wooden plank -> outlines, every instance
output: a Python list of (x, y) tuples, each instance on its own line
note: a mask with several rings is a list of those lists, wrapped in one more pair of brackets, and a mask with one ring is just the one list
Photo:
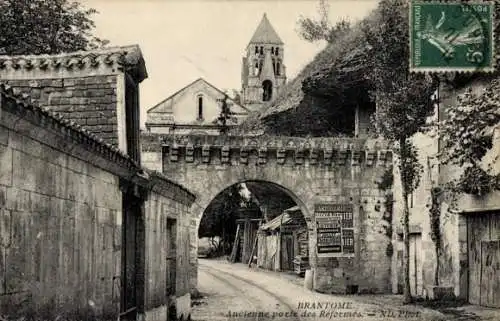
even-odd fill
[(230, 257), (230, 262), (234, 263), (236, 260), (237, 253), (238, 251), (240, 235), (240, 223), (239, 225), (238, 223), (237, 228), (235, 235), (235, 239), (233, 244), (233, 248)]
[(497, 267), (500, 263), (500, 240), (496, 240), (494, 241), (481, 241), (481, 248), (482, 252), (481, 261), (481, 292), (480, 290), (481, 296), (480, 301), (482, 306), (500, 308), (500, 273)]
[(500, 240), (500, 213), (496, 213), (491, 215), (490, 226), (490, 239), (493, 240)]
[(467, 218), (468, 230), (468, 243), (469, 267), (469, 302), (473, 304), (480, 304), (480, 281), (481, 279), (480, 274), (481, 250), (478, 244), (479, 244), (478, 239), (480, 240), (480, 235), (477, 233), (480, 228), (480, 221), (476, 218), (478, 217), (470, 216)]
[(253, 260), (253, 258), (257, 245), (258, 238), (256, 236), (254, 239), (254, 243), (252, 249), (249, 260), (248, 261), (248, 267), (250, 267)]

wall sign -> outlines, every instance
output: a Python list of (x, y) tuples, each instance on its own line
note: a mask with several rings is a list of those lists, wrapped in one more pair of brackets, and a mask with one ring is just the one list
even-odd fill
[(354, 242), (353, 219), (353, 208), (352, 204), (315, 204), (315, 216), (317, 236), (317, 253), (354, 253)]

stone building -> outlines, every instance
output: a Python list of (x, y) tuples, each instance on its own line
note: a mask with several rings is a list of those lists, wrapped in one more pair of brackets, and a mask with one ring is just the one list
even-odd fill
[(144, 60), (138, 46), (130, 46), (50, 56), (0, 56), (0, 198), (0, 285), (0, 301), (2, 314), (9, 316), (35, 314), (37, 318), (54, 319), (58, 316), (78, 319), (91, 316), (99, 319), (150, 320), (167, 319), (169, 307), (174, 307), (179, 317), (187, 318), (190, 312), (190, 300), (188, 274), (179, 272), (187, 270), (189, 262), (189, 212), (195, 198), (193, 194), (159, 173), (141, 168), (138, 99), (139, 83), (147, 77)]
[(249, 42), (246, 50), (246, 54), (242, 61), (242, 104), (251, 110), (256, 110), (260, 108), (265, 104), (270, 104), (277, 96), (286, 82), (286, 68), (284, 64), (284, 44), (279, 36), (264, 13), (262, 19)]
[[(227, 99), (233, 116), (227, 123), (229, 128), (235, 128), (248, 116), (250, 111), (258, 109), (264, 105), (272, 102), (277, 96), (286, 82), (286, 69), (284, 63), (284, 44), (270, 23), (265, 13), (246, 49), (246, 54), (242, 61), (241, 88), (240, 96)], [(226, 96), (224, 92), (202, 78), (199, 78), (160, 102), (147, 111), (147, 120), (145, 125), (148, 133), (173, 134), (218, 135), (221, 127), (215, 122), (221, 111), (221, 100)]]
[[(463, 194), (458, 198), (458, 203), (452, 209), (444, 196), (440, 196), (441, 219), (440, 226), (441, 241), (440, 258), (436, 258), (430, 231), (429, 209), (432, 204), (430, 192), (462, 174), (463, 170), (457, 167), (440, 165), (436, 155), (441, 152), (439, 138), (418, 134), (413, 139), (418, 149), (419, 161), (424, 168), (419, 188), (409, 196), (410, 216), (410, 282), (412, 295), (423, 297), (436, 297), (435, 290), (442, 293), (447, 291), (471, 303), (495, 307), (499, 306), (500, 277), (498, 268), (500, 257), (500, 208), (498, 191), (492, 191), (480, 197)], [(246, 119), (241, 127), (248, 131), (260, 130), (269, 135), (286, 135), (307, 136), (324, 135), (327, 131), (333, 136), (353, 136), (361, 138), (373, 136), (374, 132), (369, 120), (377, 107), (367, 94), (374, 89), (368, 78), (374, 67), (370, 63), (370, 55), (381, 48), (367, 45), (366, 38), (361, 29), (374, 28), (382, 23), (379, 8), (326, 48), (292, 80), (285, 85), (276, 100), (267, 108)], [(390, 171), (378, 181), (385, 191), (385, 198), (377, 207), (383, 214), (379, 217), (383, 226), (381, 234), (387, 236), (383, 244), (377, 239), (365, 240), (379, 243), (379, 254), (372, 253), (382, 264), (374, 260), (374, 264), (390, 273), (393, 293), (402, 292), (403, 280), (403, 240), (401, 219), (403, 206), (397, 163), (393, 163), (394, 172)], [(498, 75), (459, 75), (442, 83), (438, 94), (441, 101), (434, 115), (442, 119), (444, 108), (456, 102), (458, 97), (468, 86), (478, 93)], [(498, 174), (499, 133), (496, 129), (492, 147), (483, 159), (483, 170), (490, 166), (491, 174)], [(377, 229), (369, 213), (365, 232)], [(439, 265), (438, 288), (434, 286), (434, 272), (437, 266), (436, 261)], [(333, 269), (338, 263), (330, 262), (328, 266)], [(356, 255), (363, 255), (356, 249)], [(400, 8), (406, 15), (406, 9)]]
[(313, 274), (315, 290), (330, 293), (390, 293), (391, 268), (391, 257), (386, 250), (391, 244), (391, 237), (384, 233), (387, 222), (386, 214), (389, 210), (386, 191), (378, 184), (387, 171), (392, 171), (392, 154), (388, 145), (382, 141), (363, 138), (324, 138), (219, 136), (166, 136), (152, 140), (142, 146), (144, 153), (171, 178), (186, 187), (196, 195), (197, 199), (192, 208), (191, 225), (191, 259), (190, 284), (193, 289), (197, 287), (197, 246), (196, 237), (200, 223), (206, 209), (221, 192), (238, 183), (271, 185), (292, 199), (304, 216), (309, 234), (307, 238), (309, 261)]
[[(201, 77), (159, 103), (147, 111), (147, 118), (146, 127), (149, 133), (172, 134), (179, 134), (218, 135), (220, 132), (220, 127), (215, 121), (219, 117), (221, 110), (221, 101), (225, 98), (225, 93), (202, 78)], [(226, 124), (231, 128), (239, 124), (248, 114), (248, 110), (233, 99), (228, 98), (227, 102), (230, 109), (233, 114)]]
[[(500, 259), (500, 193), (494, 190), (483, 196), (460, 194), (455, 206), (450, 207), (449, 200), (444, 194), (439, 197), (440, 216), (441, 252), (440, 258), (437, 260), (431, 233), (430, 215), (429, 211), (432, 204), (431, 189), (438, 187), (442, 187), (448, 182), (460, 176), (464, 171), (456, 166), (440, 165), (437, 156), (441, 151), (437, 136), (419, 134), (412, 138), (419, 151), (419, 160), (424, 169), (419, 187), (410, 197), (410, 284), (413, 295), (421, 297), (434, 297), (438, 295), (435, 291), (448, 292), (473, 304), (500, 308), (500, 300), (497, 294), (500, 289), (500, 276), (498, 266)], [(457, 98), (469, 88), (476, 94), (480, 94), (492, 79), (479, 77), (456, 88), (442, 82), (437, 94), (441, 102), (436, 107), (435, 117), (441, 119), (445, 116), (444, 111), (447, 107), (457, 103)], [(493, 136), (493, 146), (483, 158), (481, 166), (484, 170), (491, 166), (492, 174), (500, 173), (498, 158), (500, 150), (500, 132), (497, 127)], [(402, 272), (400, 260), (402, 256), (401, 227), (397, 225), (400, 217), (395, 215), (395, 224), (400, 236), (395, 242), (398, 255), (394, 257), (393, 291), (397, 291), (402, 282)], [(401, 193), (396, 170), (395, 191), (395, 213), (401, 213), (401, 201), (397, 198)], [(438, 287), (434, 283), (436, 264), (439, 264)]]

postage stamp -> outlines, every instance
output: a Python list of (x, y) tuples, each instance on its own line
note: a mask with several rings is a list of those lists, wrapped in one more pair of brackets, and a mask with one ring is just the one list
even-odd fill
[(448, 72), (452, 71), (473, 72), (493, 72), (495, 67), (494, 24), (494, 3), (489, 1), (464, 2), (458, 1), (444, 2), (411, 1), (409, 19), (410, 45), (410, 72)]

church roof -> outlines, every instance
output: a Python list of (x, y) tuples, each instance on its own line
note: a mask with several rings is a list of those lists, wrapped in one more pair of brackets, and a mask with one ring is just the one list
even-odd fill
[(282, 45), (283, 43), (281, 39), (276, 32), (269, 21), (265, 12), (261, 21), (253, 35), (249, 43), (250, 44), (256, 43), (277, 44)]
[[(207, 81), (203, 78), (200, 77), (164, 99), (154, 106), (148, 109), (146, 113), (151, 113), (155, 112), (159, 109), (166, 105), (167, 102), (187, 89), (198, 83), (202, 83), (213, 89), (222, 96), (226, 94), (223, 91)], [(249, 111), (244, 105), (238, 104), (235, 100), (228, 96), (228, 101), (241, 110), (241, 111), (235, 113), (248, 113)], [(168, 111), (171, 112), (171, 107), (169, 104)]]

